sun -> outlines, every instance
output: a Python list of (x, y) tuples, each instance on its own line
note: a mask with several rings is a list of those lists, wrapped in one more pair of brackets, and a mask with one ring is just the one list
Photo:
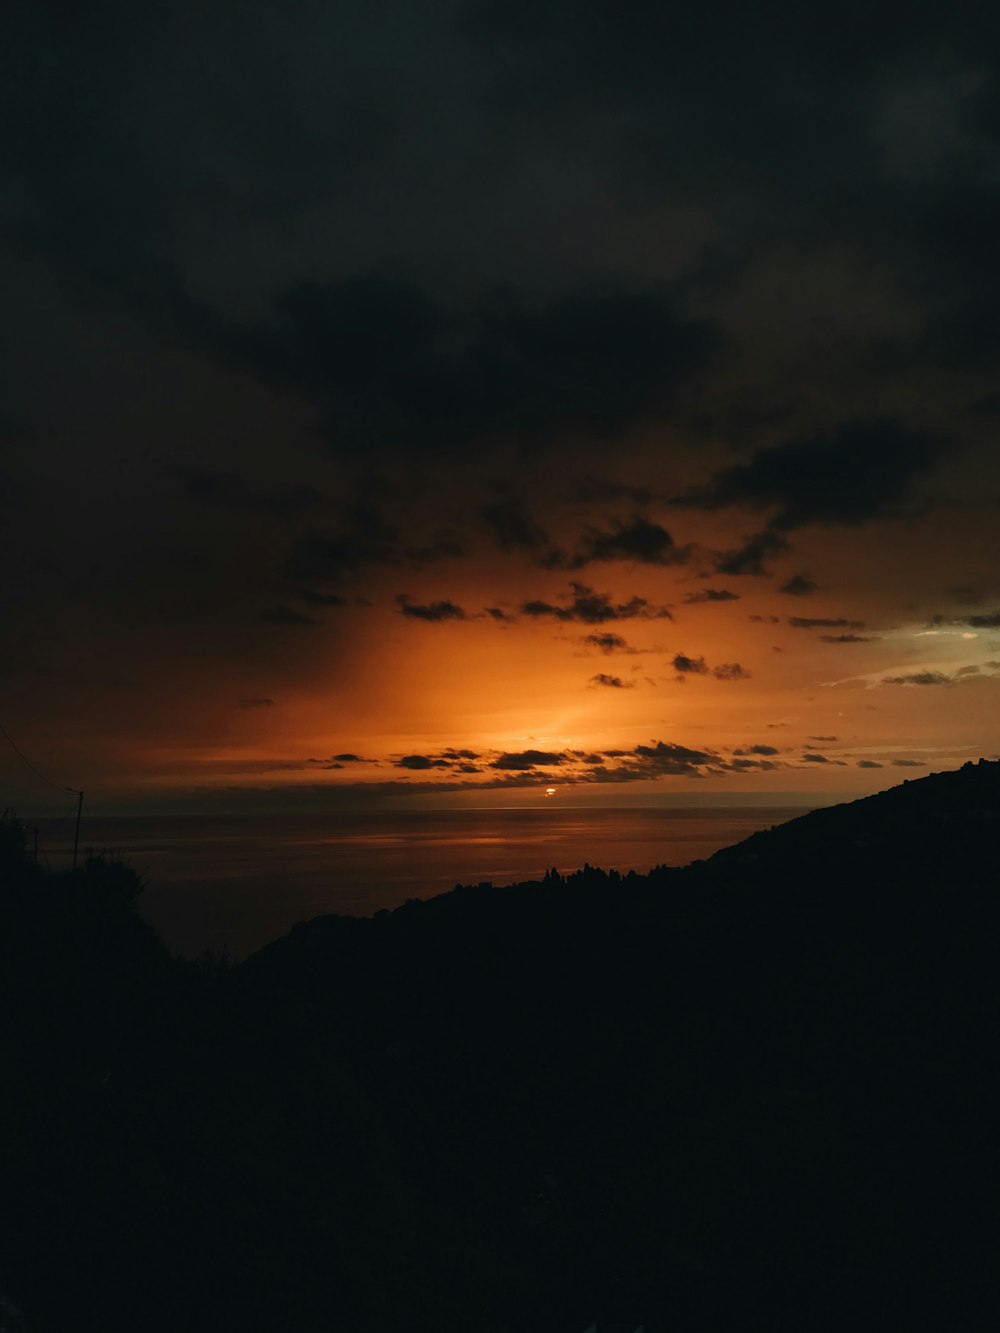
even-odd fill
[(547, 787), (545, 790), (546, 797), (551, 797), (556, 794), (557, 789), (554, 787)]

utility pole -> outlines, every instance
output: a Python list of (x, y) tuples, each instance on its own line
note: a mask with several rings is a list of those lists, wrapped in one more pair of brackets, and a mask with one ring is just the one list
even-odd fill
[(78, 800), (75, 831), (73, 859), (73, 870), (77, 868), (80, 826), (84, 793), (82, 790), (78, 792)]

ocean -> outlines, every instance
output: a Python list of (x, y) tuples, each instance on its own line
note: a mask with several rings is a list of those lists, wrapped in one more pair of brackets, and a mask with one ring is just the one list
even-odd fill
[[(80, 847), (109, 851), (127, 860), (147, 881), (139, 906), (173, 951), (193, 957), (208, 949), (225, 949), (239, 959), (286, 932), (296, 922), (327, 913), (363, 915), (448, 891), (458, 884), (489, 882), (498, 885), (538, 878), (550, 867), (567, 874), (586, 863), (606, 869), (646, 871), (656, 864), (683, 865), (804, 812), (803, 808), (645, 808), (625, 809), (481, 809), (335, 813), (318, 816), (169, 816), (95, 817), (85, 820)], [(72, 821), (39, 821), (39, 858), (56, 871), (69, 865), (72, 851)]]

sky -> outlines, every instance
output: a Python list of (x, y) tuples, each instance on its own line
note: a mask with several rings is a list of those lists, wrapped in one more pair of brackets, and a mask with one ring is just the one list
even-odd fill
[[(860, 795), (1000, 750), (1000, 262), (1000, 85), (995, 4), (656, 4), (585, 0), (194, 4), (32, 3), (12, 4), (2, 45), (0, 558), (0, 722), (41, 773), (109, 808), (257, 808), (432, 799), (447, 804), (767, 801)], [(24, 809), (59, 800), (4, 746), (0, 803)]]

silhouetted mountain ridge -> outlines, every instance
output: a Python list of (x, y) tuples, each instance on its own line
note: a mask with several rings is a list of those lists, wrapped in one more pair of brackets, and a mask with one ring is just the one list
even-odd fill
[(860, 871), (871, 860), (924, 864), (929, 856), (937, 864), (978, 864), (995, 869), (1000, 845), (1000, 761), (980, 760), (955, 770), (932, 774), (855, 801), (817, 809), (772, 829), (756, 833), (734, 846), (717, 852), (707, 863), (714, 871), (759, 863), (777, 867), (796, 858), (851, 863)]

